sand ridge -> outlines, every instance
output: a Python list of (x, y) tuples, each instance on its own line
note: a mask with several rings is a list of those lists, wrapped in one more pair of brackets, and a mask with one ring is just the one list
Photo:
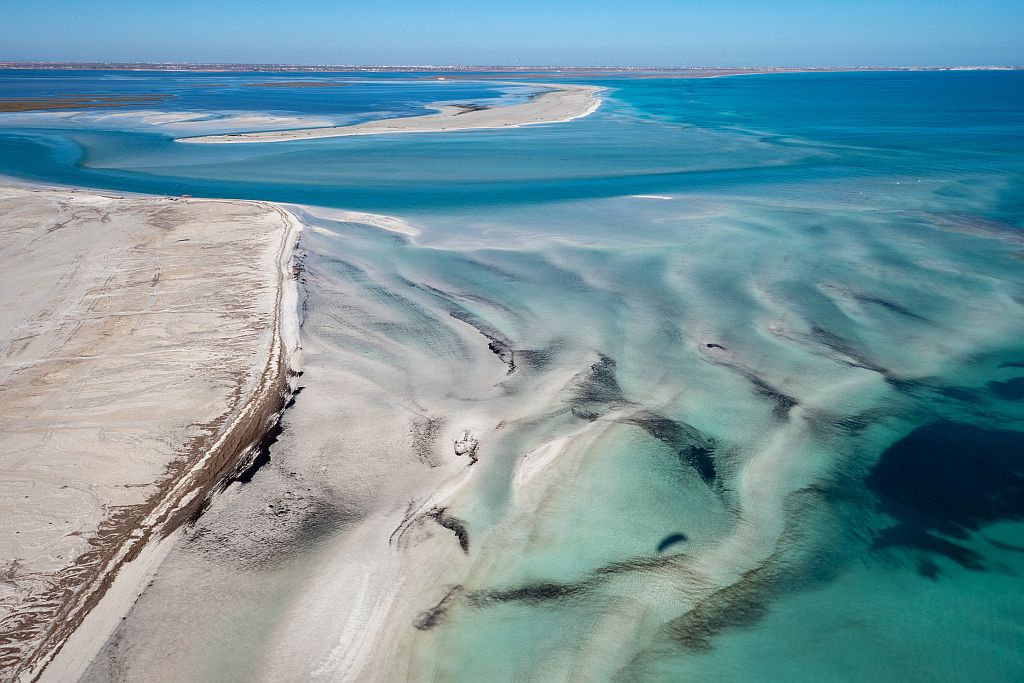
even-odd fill
[[(222, 480), (238, 468), (282, 410), (298, 361), (298, 326), (292, 256), (301, 223), (288, 211), (264, 202), (121, 197), (63, 190), (39, 190), (0, 186), (0, 255), (8, 266), (0, 276), (0, 395), (0, 573), (0, 662), (4, 681), (73, 680), (93, 656), (82, 644), (63, 647), (88, 614), (92, 631), (112, 630), (123, 614), (123, 604), (144, 587), (149, 573), (130, 569), (133, 560), (144, 555), (153, 567), (161, 554), (149, 551), (195, 514)], [(120, 597), (109, 605), (103, 599), (113, 585)]]
[(476, 129), (512, 128), (528, 125), (563, 122), (586, 116), (596, 110), (602, 101), (595, 95), (604, 88), (596, 86), (559, 84), (523, 103), (502, 107), (459, 106), (442, 103), (430, 104), (427, 108), (436, 109), (437, 113), (414, 117), (378, 120), (347, 126), (201, 136), (177, 139), (180, 143), (232, 143), (276, 142), (333, 137), (396, 133), (452, 131)]

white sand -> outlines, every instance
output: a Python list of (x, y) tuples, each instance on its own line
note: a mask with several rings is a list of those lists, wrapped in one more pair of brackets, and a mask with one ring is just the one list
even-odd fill
[[(284, 205), (289, 209), (316, 217), (335, 221), (356, 223), (371, 226), (409, 236), (416, 236), (421, 234), (421, 230), (402, 219), (392, 216), (330, 208), (299, 205)], [(314, 231), (323, 229), (311, 226)]]
[(214, 135), (179, 139), (178, 142), (201, 143), (234, 143), (275, 142), (302, 139), (395, 133), (451, 131), (474, 129), (512, 128), (521, 126), (568, 121), (588, 115), (597, 109), (601, 101), (595, 94), (604, 89), (594, 86), (558, 85), (557, 89), (543, 93), (527, 102), (514, 105), (476, 110), (439, 103), (432, 104), (427, 108), (436, 109), (438, 113), (415, 117), (379, 120), (354, 125), (241, 134)]
[(212, 113), (208, 111), (172, 112), (149, 109), (111, 112), (105, 109), (68, 110), (13, 112), (0, 113), (0, 119), (7, 124), (15, 122), (26, 125), (53, 120), (70, 121), (87, 125), (112, 124), (120, 128), (146, 128), (150, 126), (174, 131), (180, 135), (206, 134), (224, 131), (272, 129), (279, 131), (284, 128), (303, 128), (330, 126), (337, 122), (322, 117), (273, 115), (265, 113), (224, 111)]
[[(174, 532), (275, 418), (289, 387), (289, 369), (298, 363), (296, 291), (291, 262), (300, 222), (282, 208), (260, 202), (111, 197), (95, 193), (30, 189), (8, 185), (0, 187), (0, 347), (0, 567), (6, 580), (0, 585), (0, 669), (13, 680), (75, 680), (139, 593), (168, 545), (158, 540)], [(88, 614), (89, 629), (67, 640)]]

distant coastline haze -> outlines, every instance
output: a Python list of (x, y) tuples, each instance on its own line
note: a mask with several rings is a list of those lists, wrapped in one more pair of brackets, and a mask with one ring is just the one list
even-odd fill
[(216, 2), (128, 3), (103, 0), (87, 4), (58, 0), (52, 3), (13, 3), (5, 8), (0, 30), (0, 60), (84, 62), (215, 62), (408, 65), (425, 64), (470, 65), (709, 66), (944, 66), (1019, 65), (1024, 63), (1024, 41), (1020, 41), (1020, 27), (1024, 25), (1024, 3), (1002, 0), (829, 3), (788, 0), (777, 4), (739, 0), (715, 3), (642, 1), (627, 4), (606, 2), (420, 3), (398, 0), (382, 3), (311, 0), (287, 4), (222, 0)]

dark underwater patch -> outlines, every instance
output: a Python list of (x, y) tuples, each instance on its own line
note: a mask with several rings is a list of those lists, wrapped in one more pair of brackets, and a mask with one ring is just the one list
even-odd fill
[(798, 405), (798, 401), (794, 398), (783, 393), (773, 387), (763, 380), (751, 373), (744, 373), (744, 376), (754, 385), (756, 394), (772, 401), (776, 404), (772, 414), (778, 419), (783, 420), (788, 419), (789, 413), (794, 406)]
[(639, 557), (608, 564), (594, 570), (578, 581), (572, 582), (536, 582), (509, 588), (480, 590), (469, 593), (465, 598), (470, 606), (480, 608), (492, 607), (500, 604), (516, 602), (531, 605), (557, 602), (584, 597), (618, 576), (634, 572), (649, 572), (678, 566), (680, 555), (657, 557)]
[(458, 518), (452, 517), (446, 514), (446, 508), (440, 508), (433, 511), (428, 515), (433, 519), (442, 527), (453, 532), (458, 540), (460, 547), (465, 554), (469, 555), (469, 534), (464, 522)]
[(498, 304), (483, 297), (464, 294), (460, 295), (444, 291), (428, 285), (419, 285), (406, 281), (409, 285), (433, 294), (452, 317), (473, 327), (489, 341), (488, 347), (491, 352), (498, 356), (500, 360), (508, 366), (507, 374), (511, 375), (516, 371), (515, 354), (511, 341), (495, 328), (464, 307), (455, 302), (456, 297), (486, 304), (490, 307), (512, 313), (507, 307)]
[[(822, 546), (805, 557), (802, 551), (795, 558), (789, 554), (791, 549), (807, 548), (804, 536), (807, 511), (820, 509), (824, 499), (822, 490), (808, 488), (792, 494), (785, 504), (787, 525), (776, 551), (757, 567), (746, 572), (735, 584), (714, 592), (661, 629), (661, 643), (692, 652), (706, 652), (712, 648), (712, 639), (722, 632), (752, 627), (767, 614), (773, 600), (798, 591), (811, 590), (833, 581), (845, 564), (846, 550), (841, 544), (831, 548)], [(571, 582), (561, 583), (540, 581), (513, 587), (473, 591), (463, 596), (466, 606), (474, 608), (491, 608), (514, 603), (532, 607), (560, 607), (582, 601), (595, 600), (600, 604), (604, 588), (624, 575), (660, 576), (676, 587), (705, 584), (706, 575), (691, 568), (693, 558), (683, 553), (670, 553), (628, 559), (604, 565)], [(661, 543), (659, 551), (687, 539), (683, 533), (668, 535)]]
[(499, 357), (499, 359), (509, 367), (507, 374), (510, 375), (516, 371), (515, 356), (514, 352), (506, 343), (495, 340), (491, 340), (488, 345), (488, 349), (493, 353)]
[(656, 551), (659, 553), (676, 544), (685, 542), (688, 540), (685, 534), (679, 533), (675, 533), (664, 538), (659, 544)]
[[(646, 411), (637, 413), (621, 422), (640, 427), (675, 451), (682, 462), (694, 468), (708, 485), (713, 484), (718, 476), (713, 457), (716, 445), (715, 441), (690, 425)], [(612, 407), (629, 403), (617, 381), (615, 360), (600, 353), (598, 362), (592, 365), (589, 372), (575, 385), (571, 413), (581, 419), (594, 420)]]
[(517, 355), (520, 359), (522, 365), (537, 370), (542, 370), (549, 366), (553, 359), (553, 352), (545, 349), (525, 349), (517, 352)]
[(439, 602), (436, 606), (420, 614), (413, 624), (416, 629), (425, 631), (433, 628), (440, 624), (451, 607), (455, 599), (462, 590), (462, 586), (453, 586)]
[(874, 297), (862, 295), (856, 295), (855, 298), (861, 302), (874, 304), (894, 313), (913, 319), (921, 321), (928, 322), (925, 318), (902, 306), (889, 301)]
[(862, 415), (853, 415), (851, 416), (841, 416), (830, 420), (831, 425), (844, 431), (850, 434), (856, 434), (864, 430), (871, 425), (871, 420)]
[(570, 410), (577, 418), (593, 421), (610, 408), (628, 403), (616, 379), (616, 361), (600, 353), (598, 362), (592, 365), (589, 372), (575, 383)]
[(975, 393), (968, 390), (956, 387), (941, 387), (936, 390), (940, 395), (951, 399), (969, 403), (979, 403), (980, 399)]
[(968, 569), (983, 570), (980, 553), (959, 543), (983, 527), (1001, 520), (1018, 521), (1024, 519), (1024, 433), (1010, 430), (986, 429), (975, 425), (945, 421), (938, 421), (920, 427), (887, 449), (865, 480), (868, 487), (879, 499), (878, 510), (897, 520), (895, 525), (876, 533), (872, 549), (900, 547), (920, 551), (920, 574), (934, 578), (938, 570), (928, 555), (944, 556)]
[(568, 598), (581, 596), (589, 591), (589, 587), (583, 584), (542, 582), (504, 590), (479, 591), (470, 596), (469, 602), (472, 606), (481, 607), (507, 602), (520, 602), (528, 604), (537, 604), (550, 601), (559, 601)]
[[(705, 653), (713, 649), (713, 638), (725, 633), (753, 627), (768, 614), (774, 601), (799, 592), (815, 590), (836, 580), (846, 563), (848, 549), (841, 543), (823, 543), (809, 516), (821, 511), (831, 492), (817, 487), (809, 487), (789, 495), (784, 506), (786, 513), (786, 527), (772, 555), (742, 575), (736, 582), (712, 593), (695, 604), (692, 608), (666, 624), (661, 630), (662, 638), (681, 650), (693, 653)], [(817, 520), (832, 529), (831, 516)]]
[(1020, 546), (1003, 542), (990, 538), (986, 537), (986, 541), (995, 547), (1007, 551), (1020, 553), (1024, 554), (1024, 546)]
[(1019, 401), (1024, 400), (1024, 377), (1017, 377), (1003, 382), (994, 381), (987, 384), (988, 388), (996, 397), (1006, 401)]
[(854, 367), (859, 367), (877, 372), (889, 379), (889, 371), (866, 358), (857, 352), (849, 342), (841, 337), (815, 324), (811, 331), (811, 335), (814, 340), (826, 347), (846, 357), (845, 362)]
[(769, 600), (750, 588), (750, 584), (757, 584), (756, 572), (750, 572), (738, 583), (720, 591), (688, 612), (670, 621), (664, 628), (665, 634), (680, 648), (697, 653), (705, 653), (712, 649), (711, 640), (717, 635), (725, 631), (752, 627), (764, 618), (768, 611)]
[(486, 323), (474, 314), (463, 308), (449, 302), (448, 311), (450, 316), (473, 327), (489, 341), (488, 348), (491, 352), (498, 356), (500, 360), (508, 366), (507, 374), (511, 375), (516, 370), (515, 355), (510, 341), (498, 331)]
[(927, 384), (919, 380), (909, 380), (898, 377), (889, 370), (875, 363), (855, 350), (851, 344), (841, 337), (814, 324), (811, 331), (812, 339), (835, 352), (846, 357), (837, 359), (851, 366), (866, 369), (880, 374), (888, 384), (898, 391), (908, 393), (925, 388)]
[(706, 436), (697, 429), (686, 423), (672, 420), (652, 413), (641, 413), (623, 421), (642, 428), (654, 437), (676, 451), (682, 462), (693, 467), (707, 484), (712, 484), (717, 479), (717, 471), (712, 457), (716, 446), (714, 439)]
[(591, 366), (590, 374), (576, 387), (576, 399), (578, 403), (593, 404), (610, 404), (625, 403), (625, 398), (616, 377), (616, 362), (609, 357), (602, 354), (599, 361)]

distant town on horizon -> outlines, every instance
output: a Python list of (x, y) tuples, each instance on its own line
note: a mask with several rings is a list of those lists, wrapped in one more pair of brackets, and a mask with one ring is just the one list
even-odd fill
[(674, 67), (632, 66), (610, 66), (434, 65), (349, 65), (162, 62), (36, 62), (0, 61), (0, 69), (113, 70), (152, 71), (264, 72), (268, 71), (291, 72), (323, 72), (346, 71), (385, 72), (570, 72), (628, 73), (645, 72), (671, 73), (682, 75), (768, 73), (884, 71), (1023, 70), (1024, 65), (950, 66), (787, 66), (750, 67), (740, 66), (696, 66)]

